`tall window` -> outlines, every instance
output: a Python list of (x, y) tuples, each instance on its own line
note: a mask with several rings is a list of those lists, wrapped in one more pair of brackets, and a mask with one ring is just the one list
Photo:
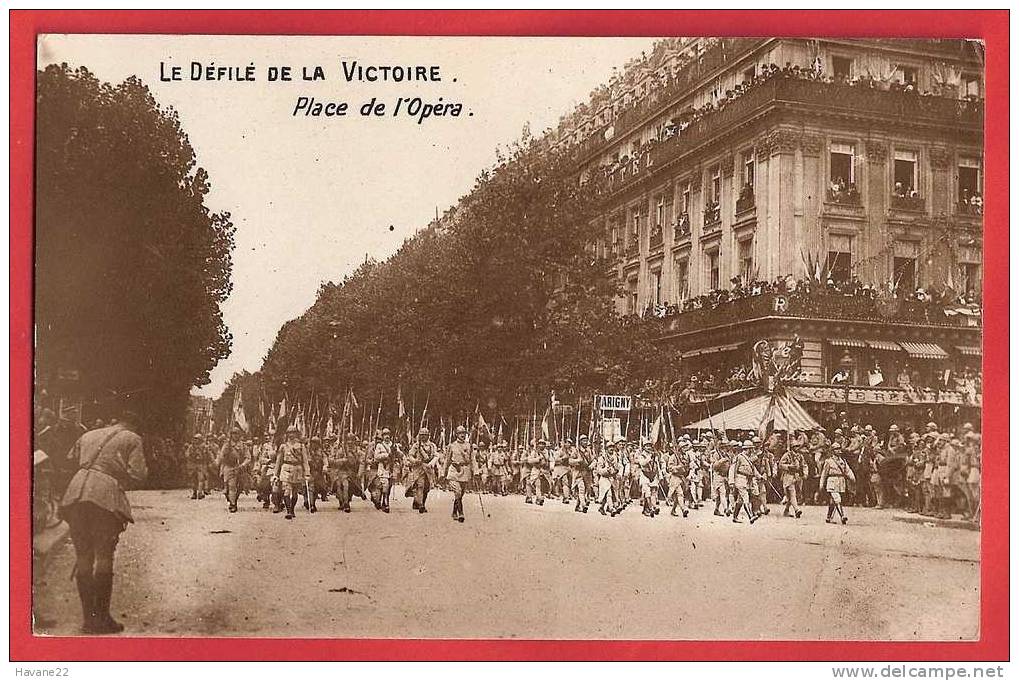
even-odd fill
[(895, 241), (894, 246), (893, 269), (892, 283), (898, 296), (908, 296), (915, 292), (918, 284), (917, 258), (919, 254), (919, 246), (916, 242), (908, 241)]
[(743, 83), (746, 84), (750, 83), (754, 78), (756, 74), (756, 64), (744, 70), (742, 80)]
[(719, 258), (719, 254), (718, 250), (706, 252), (706, 276), (709, 290), (715, 290), (719, 288), (720, 281)]
[(711, 191), (710, 196), (712, 203), (720, 203), (721, 185), (721, 171), (720, 166), (716, 166), (712, 172), (711, 185), (710, 187)]
[(852, 67), (853, 61), (851, 58), (834, 56), (832, 60), (832, 71), (835, 79), (842, 79), (849, 80), (852, 76)]
[(903, 85), (911, 85), (916, 86), (918, 78), (918, 70), (916, 67), (906, 66), (897, 66), (894, 76), (897, 82)]
[(637, 283), (636, 279), (631, 279), (628, 286), (629, 291), (628, 300), (628, 310), (629, 314), (639, 314), (638, 303)]
[(832, 183), (847, 188), (855, 182), (854, 167), (855, 148), (852, 144), (838, 143), (832, 143), (830, 150), (830, 179)]
[(893, 266), (893, 282), (897, 294), (901, 297), (910, 295), (917, 289), (916, 257), (903, 257), (895, 256)]
[(749, 238), (738, 242), (738, 270), (744, 282), (749, 282), (753, 279), (754, 275), (753, 246), (753, 238)]
[(903, 150), (896, 150), (894, 161), (894, 188), (897, 194), (907, 195), (917, 189), (917, 155), (915, 151)]
[(659, 195), (656, 200), (655, 225), (657, 226), (661, 226), (665, 224), (665, 200), (663, 195)]
[(981, 193), (980, 162), (978, 158), (960, 158), (958, 169), (958, 195), (960, 200)]
[(653, 305), (657, 306), (662, 304), (662, 281), (661, 270), (656, 269), (650, 271), (650, 293)]
[(753, 149), (744, 153), (743, 159), (742, 180), (743, 186), (747, 186), (752, 190), (755, 184), (755, 159)]
[(675, 260), (676, 282), (676, 289), (678, 300), (685, 300), (689, 294), (689, 261), (685, 258)]
[(975, 296), (981, 294), (981, 266), (976, 263), (964, 262), (959, 264), (959, 280), (958, 287), (966, 296)]
[(962, 75), (961, 86), (962, 91), (960, 96), (964, 97), (980, 97), (980, 79), (978, 75), (970, 73)]
[(631, 226), (631, 244), (635, 244), (639, 242), (641, 227), (641, 216), (639, 207), (637, 207), (632, 209)]
[(829, 246), (826, 263), (826, 268), (829, 278), (837, 285), (846, 283), (851, 279), (852, 261), (852, 236), (829, 234)]
[(690, 211), (691, 191), (691, 186), (690, 182), (686, 182), (683, 187), (681, 201), (681, 212), (689, 215)]

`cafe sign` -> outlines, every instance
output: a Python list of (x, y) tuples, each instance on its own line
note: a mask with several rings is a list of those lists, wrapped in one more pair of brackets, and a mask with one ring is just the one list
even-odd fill
[(947, 404), (973, 406), (981, 406), (981, 395), (971, 395), (958, 391), (943, 391), (921, 390), (858, 388), (842, 388), (834, 386), (788, 386), (787, 391), (789, 396), (799, 401), (848, 404), (883, 405)]

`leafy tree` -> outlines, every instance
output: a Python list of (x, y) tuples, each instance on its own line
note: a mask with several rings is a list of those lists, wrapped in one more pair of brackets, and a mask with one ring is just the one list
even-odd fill
[(472, 191), (441, 219), (407, 240), (397, 253), (383, 263), (368, 262), (341, 282), (322, 285), (315, 304), (302, 316), (285, 324), (263, 363), (262, 372), (272, 399), (308, 400), (313, 394), (332, 395), (340, 402), (348, 385), (365, 401), (377, 402), (380, 392), (386, 396), (385, 415), (390, 424), (396, 409), (394, 390), (401, 385), (406, 402), (416, 400), (418, 413), (427, 398), (430, 413), (462, 418), (480, 405), (489, 416), (542, 412), (552, 390), (576, 402), (598, 392), (634, 390), (671, 372), (675, 359), (651, 342), (659, 330), (652, 324), (633, 324), (615, 314), (614, 299), (618, 291), (605, 262), (593, 256), (589, 246), (597, 237), (598, 187), (577, 182), (571, 160), (542, 147), (525, 136), (496, 169), (482, 173)]
[[(37, 74), (36, 192), (36, 359), (38, 380), (71, 397), (105, 403), (115, 396), (130, 396), (153, 432), (171, 433), (183, 420), (190, 388), (208, 383), (210, 369), (230, 352), (231, 337), (223, 322), (220, 305), (229, 293), (234, 228), (227, 213), (212, 213), (203, 203), (210, 186), (174, 110), (160, 107), (142, 82), (133, 76), (117, 86), (101, 82), (84, 68), (72, 70), (66, 65), (52, 65)], [(79, 372), (77, 381), (60, 384), (68, 369)]]

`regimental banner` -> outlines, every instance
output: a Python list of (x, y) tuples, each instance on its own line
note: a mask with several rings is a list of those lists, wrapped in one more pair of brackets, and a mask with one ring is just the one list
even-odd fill
[(787, 394), (799, 401), (850, 404), (885, 405), (942, 404), (982, 407), (982, 396), (978, 394), (973, 395), (959, 391), (909, 390), (895, 388), (885, 389), (860, 387), (816, 386), (786, 386)]
[(598, 408), (602, 411), (630, 411), (632, 407), (632, 396), (610, 395), (597, 395)]
[(622, 436), (622, 428), (621, 419), (617, 418), (604, 418), (600, 420), (601, 426), (601, 432), (602, 442), (613, 442), (617, 439)]

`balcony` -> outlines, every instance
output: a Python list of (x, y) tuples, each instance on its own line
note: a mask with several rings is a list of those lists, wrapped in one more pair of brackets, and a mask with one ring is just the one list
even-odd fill
[(735, 207), (735, 211), (737, 215), (747, 212), (754, 209), (755, 205), (753, 188), (746, 184), (741, 191), (740, 195), (737, 199)]
[(661, 248), (663, 244), (664, 234), (663, 225), (652, 225), (649, 236), (649, 250), (653, 250), (657, 248)]
[(892, 209), (919, 212), (925, 211), (925, 202), (923, 197), (918, 195), (902, 195), (893, 193), (891, 196), (891, 205)]
[(716, 201), (707, 205), (703, 212), (703, 223), (705, 232), (712, 231), (720, 227), (721, 219), (721, 215), (719, 203)]
[(967, 201), (964, 199), (957, 202), (956, 211), (958, 215), (973, 216), (982, 216), (983, 212), (983, 208), (982, 197), (977, 196)]
[(680, 133), (655, 145), (650, 151), (651, 163), (656, 169), (683, 156), (713, 137), (726, 132), (746, 119), (776, 108), (822, 110), (856, 116), (871, 116), (954, 126), (971, 126), (979, 130), (983, 124), (983, 102), (884, 90), (862, 84), (835, 83), (776, 76), (755, 86), (740, 96), (725, 103), (721, 108), (706, 112), (694, 120)]
[(848, 188), (829, 188), (827, 191), (826, 202), (845, 207), (861, 207), (861, 196), (857, 189), (852, 185)]
[(685, 212), (680, 214), (674, 224), (674, 241), (678, 242), (689, 238), (691, 234), (691, 221), (688, 213)]
[(627, 246), (625, 252), (625, 258), (630, 259), (638, 257), (640, 253), (639, 238), (635, 236)]
[[(721, 291), (711, 296), (701, 296), (693, 300), (701, 301), (702, 307), (677, 312), (665, 319), (663, 333), (667, 335), (685, 333), (727, 324), (741, 324), (753, 319), (773, 316), (797, 318), (879, 322), (887, 324), (942, 326), (947, 327), (980, 327), (980, 315), (954, 313), (937, 304), (905, 299), (880, 300), (866, 296), (819, 293), (769, 293), (732, 299), (728, 299), (730, 291)], [(775, 305), (778, 298), (782, 299), (782, 305)]]

